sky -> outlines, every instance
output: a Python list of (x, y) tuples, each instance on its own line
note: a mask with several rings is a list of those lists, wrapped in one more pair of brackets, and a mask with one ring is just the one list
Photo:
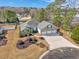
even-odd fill
[(0, 0), (0, 6), (6, 6), (19, 7), (34, 7), (41, 8), (45, 7), (50, 3), (55, 1), (53, 0)]
[[(31, 7), (44, 8), (52, 2), (56, 1), (54, 0), (0, 0), (0, 6), (5, 6), (18, 7)], [(79, 7), (79, 0), (67, 0), (67, 3), (63, 5), (71, 4), (71, 6), (74, 6)], [(72, 2), (69, 2), (70, 1)]]

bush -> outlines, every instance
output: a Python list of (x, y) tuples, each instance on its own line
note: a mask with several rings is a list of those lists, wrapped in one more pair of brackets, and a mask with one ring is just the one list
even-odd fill
[(71, 36), (78, 44), (79, 42), (79, 25), (76, 26), (76, 27), (72, 29)]
[(15, 12), (10, 10), (6, 10), (5, 12), (5, 16), (6, 22), (11, 23), (16, 23), (18, 20), (19, 22), (19, 20)]
[(32, 36), (33, 30), (31, 28), (27, 28), (29, 29), (26, 29), (20, 32), (20, 36), (23, 37), (28, 35)]

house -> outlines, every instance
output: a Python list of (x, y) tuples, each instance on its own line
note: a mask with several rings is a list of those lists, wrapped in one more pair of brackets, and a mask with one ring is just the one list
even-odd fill
[(30, 20), (32, 21), (28, 22), (27, 27), (34, 29), (32, 30), (37, 30), (37, 26), (39, 23), (39, 22), (35, 20)]
[(25, 17), (23, 17), (19, 18), (20, 23), (21, 22), (25, 22), (31, 19), (31, 17), (29, 16)]
[(0, 38), (6, 36), (4, 35), (8, 32), (7, 31), (11, 30), (15, 30), (15, 25), (4, 24), (0, 24)]
[(76, 14), (70, 23), (70, 26), (73, 27), (77, 25), (78, 23), (79, 25), (79, 14)]
[(32, 20), (28, 22), (20, 25), (21, 30), (20, 30), (22, 34), (26, 34), (29, 33), (25, 30), (31, 29), (33, 33), (37, 33), (38, 31), (39, 34), (46, 35), (58, 35), (58, 29), (60, 29), (51, 23), (46, 21), (42, 21), (40, 24), (38, 21)]
[(5, 38), (5, 37), (7, 33), (7, 31), (14, 30), (15, 30), (15, 27), (17, 26), (13, 25), (3, 24), (0, 24), (0, 40), (1, 38)]
[(31, 19), (31, 16), (26, 14), (21, 14), (23, 15), (17, 14), (16, 14), (19, 20), (19, 22), (26, 22), (26, 21)]
[(32, 28), (30, 29), (36, 30), (37, 28), (37, 26), (39, 22), (35, 20), (31, 20), (22, 24), (20, 24), (21, 31), (22, 31), (27, 28)]
[(20, 31), (23, 35), (27, 34), (29, 30), (32, 32), (37, 32), (37, 26), (39, 22), (35, 20), (29, 20), (29, 21), (22, 24), (20, 24)]
[(2, 37), (3, 39), (5, 37), (5, 33), (8, 31), (4, 30), (2, 29), (4, 28), (0, 28), (0, 41)]
[(44, 35), (57, 35), (58, 27), (57, 27), (51, 23), (46, 21), (42, 21), (42, 22), (38, 24), (37, 29), (38, 27), (38, 33)]

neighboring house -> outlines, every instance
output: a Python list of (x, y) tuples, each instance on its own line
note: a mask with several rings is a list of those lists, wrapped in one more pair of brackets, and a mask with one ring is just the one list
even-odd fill
[(0, 30), (15, 30), (16, 26), (17, 25), (5, 24), (0, 24)]
[(5, 34), (4, 34), (2, 29), (0, 27), (0, 38), (3, 37), (5, 37)]
[(7, 29), (1, 28), (0, 29), (0, 40), (6, 37), (7, 31)]
[(57, 35), (57, 33), (58, 27), (54, 26), (52, 23), (46, 21), (42, 21), (42, 22), (38, 24), (37, 29), (38, 27), (38, 33), (44, 35)]
[(78, 24), (79, 24), (79, 14), (77, 14), (72, 20), (70, 24), (70, 26), (74, 27), (75, 26)]
[(0, 38), (5, 36), (6, 32), (10, 30), (15, 30), (15, 25), (11, 25), (5, 24), (0, 24)]
[(32, 17), (29, 16), (20, 18), (19, 19), (20, 22), (25, 22), (31, 19), (31, 18)]
[(4, 28), (0, 27), (0, 39), (5, 37), (5, 35), (7, 32), (7, 31), (11, 30), (15, 30), (15, 28)]
[(29, 15), (24, 15), (16, 14), (20, 22), (25, 22), (30, 19), (31, 19), (31, 16)]

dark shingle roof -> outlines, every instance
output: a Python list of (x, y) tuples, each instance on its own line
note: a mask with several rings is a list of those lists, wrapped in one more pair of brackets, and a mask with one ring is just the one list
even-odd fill
[(31, 20), (28, 22), (26, 22), (22, 24), (20, 24), (21, 30), (22, 31), (28, 27), (32, 28), (37, 27), (37, 26), (39, 22), (35, 20)]
[(32, 20), (28, 22), (27, 25), (28, 26), (34, 28), (32, 27), (37, 27), (37, 26), (39, 22), (35, 20)]
[(70, 24), (72, 27), (78, 24), (79, 24), (79, 14), (76, 14), (72, 20), (71, 20)]
[(74, 17), (71, 22), (70, 24), (71, 26), (75, 26), (75, 25), (79, 24), (79, 17)]
[(43, 29), (49, 25), (52, 25), (52, 28), (58, 29), (56, 26), (51, 23), (46, 21), (41, 21), (43, 22), (39, 23), (37, 27), (42, 30)]

